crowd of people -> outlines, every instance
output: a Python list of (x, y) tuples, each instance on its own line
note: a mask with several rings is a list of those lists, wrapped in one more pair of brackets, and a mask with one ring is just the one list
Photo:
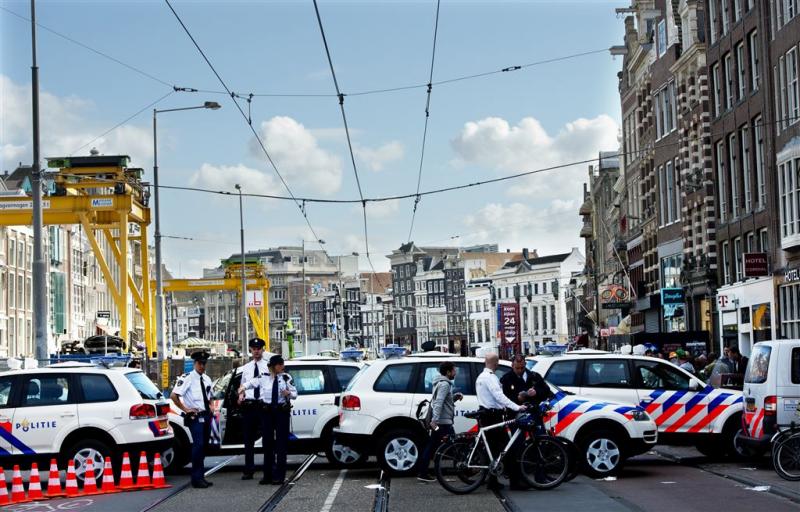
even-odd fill
[(737, 346), (725, 347), (721, 358), (717, 353), (704, 351), (694, 354), (690, 351), (680, 348), (670, 352), (666, 352), (648, 348), (643, 345), (636, 345), (629, 351), (634, 355), (641, 355), (658, 358), (669, 361), (706, 382), (715, 386), (740, 384), (747, 366), (748, 358), (742, 355)]

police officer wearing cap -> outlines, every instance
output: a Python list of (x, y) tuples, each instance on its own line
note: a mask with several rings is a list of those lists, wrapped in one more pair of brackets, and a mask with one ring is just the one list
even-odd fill
[[(240, 389), (239, 398), (243, 414), (243, 426), (245, 465), (242, 480), (252, 480), (254, 472), (254, 446), (256, 439), (266, 431), (267, 412), (261, 399), (261, 387), (257, 386), (250, 389)], [(263, 339), (255, 337), (249, 340), (249, 344), (252, 360), (243, 366), (242, 373), (242, 382), (247, 382), (269, 373), (268, 364), (263, 358), (265, 343)]]
[(260, 388), (260, 396), (265, 405), (266, 413), (266, 427), (263, 432), (262, 442), (264, 449), (264, 478), (260, 479), (259, 484), (281, 484), (285, 481), (291, 407), (291, 400), (297, 398), (297, 391), (292, 382), (291, 376), (284, 372), (284, 359), (279, 355), (275, 355), (270, 358), (269, 365), (269, 373), (247, 381), (243, 379), (239, 391)]
[(205, 372), (205, 365), (210, 356), (206, 351), (195, 352), (191, 357), (194, 361), (194, 367), (193, 371), (183, 375), (179, 378), (170, 396), (173, 401), (183, 413), (184, 423), (189, 429), (192, 436), (192, 450), (191, 457), (192, 461), (191, 480), (192, 488), (208, 488), (214, 484), (204, 479), (204, 468), (205, 448), (209, 441), (212, 412), (210, 401), (212, 397), (212, 380)]

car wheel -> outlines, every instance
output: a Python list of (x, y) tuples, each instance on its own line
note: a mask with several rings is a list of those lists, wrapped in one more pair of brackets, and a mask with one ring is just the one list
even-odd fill
[(71, 460), (74, 462), (76, 475), (78, 481), (83, 482), (86, 474), (87, 464), (90, 459), (92, 461), (93, 471), (96, 481), (101, 481), (103, 472), (105, 457), (112, 457), (112, 450), (103, 442), (95, 440), (82, 440), (71, 446), (66, 452), (65, 463)]
[(325, 440), (325, 455), (330, 463), (337, 467), (344, 468), (357, 466), (362, 463), (367, 459), (367, 455), (359, 452), (346, 445), (339, 443), (333, 435), (329, 434)]
[(624, 459), (622, 445), (618, 435), (612, 432), (603, 430), (589, 433), (581, 438), (578, 443), (580, 450), (581, 462), (585, 473), (590, 476), (596, 478), (602, 478), (614, 475), (618, 472), (622, 465)]
[(419, 437), (409, 430), (398, 430), (387, 433), (379, 441), (378, 458), (383, 469), (395, 476), (406, 476), (412, 474), (418, 463), (422, 453), (421, 444)]

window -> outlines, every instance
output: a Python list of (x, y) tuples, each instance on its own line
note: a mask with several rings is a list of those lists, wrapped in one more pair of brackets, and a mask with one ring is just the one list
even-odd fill
[(386, 367), (378, 378), (373, 388), (375, 392), (385, 392), (404, 393), (408, 391), (414, 366), (411, 364), (394, 364)]
[(69, 378), (65, 376), (50, 375), (46, 376), (33, 376), (29, 377), (23, 381), (23, 392), (20, 403), (20, 407), (33, 406), (39, 406), (60, 405), (70, 403), (69, 390)]
[(662, 288), (676, 288), (681, 287), (680, 276), (682, 260), (681, 254), (675, 254), (661, 259), (661, 282)]
[(555, 305), (550, 305), (550, 327), (552, 331), (555, 331), (556, 327), (556, 310)]
[(785, 63), (786, 71), (787, 110), (785, 114), (787, 118), (787, 124), (790, 125), (796, 123), (800, 114), (800, 92), (798, 65), (798, 53), (797, 48), (792, 48), (786, 55)]
[(582, 387), (626, 388), (630, 386), (629, 368), (626, 360), (592, 360), (585, 363), (584, 367)]
[(751, 384), (761, 384), (767, 381), (771, 352), (772, 348), (769, 346), (762, 345), (753, 347), (749, 362), (744, 378), (744, 383)]
[(716, 146), (717, 183), (717, 188), (719, 196), (719, 218), (722, 223), (727, 219), (727, 193), (728, 189), (727, 182), (727, 175), (725, 167), (725, 160), (724, 145), (722, 141), (719, 141)]
[(739, 21), (741, 19), (742, 13), (742, 1), (744, 0), (733, 0), (733, 7), (734, 23)]
[(755, 239), (755, 234), (752, 230), (746, 234), (745, 241), (745, 252), (757, 252), (756, 244)]
[(14, 273), (9, 273), (8, 283), (9, 287), (8, 298), (9, 307), (14, 308), (16, 307), (15, 296), (16, 298), (15, 291), (15, 283), (16, 281)]
[(709, 12), (710, 33), (711, 45), (715, 42), (717, 38), (718, 11), (717, 0), (709, 0), (708, 4)]
[(659, 168), (659, 176), (661, 208), (660, 206), (661, 224), (666, 225), (677, 221), (679, 217), (678, 206), (677, 202), (679, 193), (677, 186), (677, 177), (674, 162), (670, 161), (665, 164), (667, 165)]
[(733, 106), (734, 74), (732, 57), (730, 53), (727, 53), (724, 58), (723, 64), (724, 68), (725, 92), (725, 108), (730, 110)]
[(325, 376), (321, 368), (307, 367), (301, 368), (290, 368), (286, 371), (291, 375), (293, 383), (296, 388), (299, 395), (308, 395), (325, 393)]
[(730, 0), (722, 0), (722, 8), (721, 12), (722, 20), (722, 35), (726, 34), (729, 30), (730, 20)]
[(721, 113), (722, 91), (722, 81), (720, 71), (720, 63), (715, 63), (712, 68), (712, 79), (714, 111), (713, 113), (714, 117), (718, 117)]
[(737, 100), (742, 100), (745, 96), (747, 79), (745, 65), (745, 53), (744, 44), (743, 42), (736, 45), (737, 72), (738, 90)]
[(657, 29), (658, 37), (657, 41), (658, 45), (658, 53), (659, 57), (665, 55), (667, 48), (667, 33), (666, 20), (661, 20), (658, 24)]
[(112, 402), (118, 400), (118, 395), (112, 384), (105, 375), (88, 374), (86, 375), (80, 375), (80, 383), (83, 396), (81, 403), (108, 402)]
[(730, 253), (729, 242), (726, 241), (722, 243), (722, 255), (723, 277), (723, 283), (728, 285), (731, 281), (730, 277)]
[(748, 35), (750, 58), (750, 83), (751, 91), (755, 91), (759, 89), (760, 83), (759, 63), (760, 61), (758, 39), (756, 30)]
[(573, 387), (578, 386), (578, 360), (572, 360), (568, 361), (561, 361), (553, 363), (545, 376), (546, 380), (555, 385), (560, 386)]
[(738, 149), (736, 139), (736, 134), (734, 132), (728, 136), (728, 154), (729, 176), (729, 182), (731, 195), (730, 210), (733, 219), (739, 214), (739, 212), (738, 180), (736, 175), (738, 168), (737, 162), (738, 158)]
[(533, 318), (533, 325), (534, 333), (538, 335), (539, 325), (539, 307), (537, 306), (533, 306), (532, 316)]
[(781, 231), (783, 238), (789, 237), (800, 234), (800, 202), (800, 180), (798, 180), (798, 173), (800, 173), (800, 159), (790, 159), (786, 161), (778, 164), (779, 192), (780, 201)]
[(4, 408), (8, 407), (11, 396), (12, 390), (12, 386), (17, 376), (7, 376), (5, 377), (0, 377), (0, 408)]
[(648, 361), (634, 360), (635, 373), (637, 380), (636, 387), (642, 389), (689, 390), (690, 378), (686, 374), (675, 368), (663, 363)]
[[(440, 363), (430, 363), (425, 365), (421, 365), (418, 381), (416, 385), (416, 393), (431, 395), (432, 393), (434, 380), (440, 375), (438, 367)], [(456, 377), (454, 381), (453, 392), (455, 393), (460, 392), (466, 395), (475, 395), (470, 372), (469, 363), (456, 363)]]
[(333, 391), (338, 392), (345, 389), (350, 381), (353, 377), (358, 371), (358, 367), (350, 366), (332, 366), (331, 368), (333, 372), (336, 379), (335, 383), (339, 387)]
[(15, 244), (16, 246), (15, 240), (11, 239), (13, 240), (9, 240), (9, 249), (8, 254), (9, 262), (9, 266), (15, 266), (16, 264), (15, 253)]
[(138, 392), (141, 397), (147, 400), (155, 400), (163, 398), (163, 396), (153, 382), (143, 373), (139, 371), (128, 373), (125, 376)]
[(764, 228), (759, 231), (759, 252), (768, 252), (769, 250), (768, 236), (768, 232), (767, 228)]
[(800, 347), (796, 347), (798, 348), (793, 348), (791, 356), (791, 382), (794, 384), (800, 384)]
[(748, 126), (744, 124), (740, 129), (739, 134), (741, 149), (743, 185), (743, 189), (744, 203), (743, 208), (745, 213), (750, 212), (752, 207), (752, 196), (750, 170), (750, 142)]
[(735, 280), (738, 281), (742, 280), (743, 276), (742, 249), (742, 242), (741, 237), (734, 238), (734, 247), (735, 269)]
[(763, 209), (766, 205), (766, 189), (764, 163), (764, 144), (762, 119), (759, 115), (754, 121), (755, 148), (756, 168), (756, 188), (758, 209)]

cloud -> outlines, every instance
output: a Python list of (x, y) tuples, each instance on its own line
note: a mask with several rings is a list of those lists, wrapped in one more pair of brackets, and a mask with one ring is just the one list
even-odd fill
[[(523, 118), (515, 127), (502, 118), (492, 117), (466, 123), (459, 134), (450, 143), (457, 158), (452, 162), (457, 166), (473, 165), (489, 168), (503, 174), (511, 174), (539, 169), (598, 157), (598, 151), (615, 150), (618, 146), (618, 126), (612, 118), (606, 115), (601, 115), (592, 119), (581, 118), (568, 123), (554, 135), (549, 135), (539, 121), (532, 117)], [(536, 174), (510, 182), (508, 193), (513, 196), (535, 197), (539, 199), (566, 198), (580, 197), (581, 183), (587, 180), (588, 163)]]
[(577, 213), (577, 203), (570, 205), (565, 201), (553, 200), (545, 207), (537, 209), (526, 204), (516, 202), (508, 204), (488, 203), (474, 214), (466, 216), (463, 222), (472, 233), (462, 237), (462, 243), (498, 242), (501, 247), (516, 250), (526, 247), (530, 249), (537, 249), (540, 255), (563, 253), (577, 246), (584, 252), (579, 236), (581, 221)]
[(235, 192), (234, 184), (241, 185), (243, 193), (266, 194), (275, 194), (274, 180), (270, 174), (240, 164), (231, 166), (220, 166), (204, 163), (190, 178), (191, 185), (199, 187), (225, 191)]
[[(65, 156), (71, 154), (109, 128), (89, 118), (95, 115), (95, 105), (90, 101), (74, 96), (56, 96), (44, 90), (40, 92), (41, 153), (43, 157)], [(32, 158), (31, 135), (31, 93), (29, 84), (17, 84), (5, 75), (0, 75), (0, 94), (2, 98), (2, 112), (0, 128), (0, 139), (3, 143), (0, 153), (0, 169), (12, 170), (22, 160), (28, 164)], [(152, 134), (149, 130), (131, 124), (127, 124), (92, 142), (89, 146), (80, 149), (76, 154), (88, 154), (91, 148), (95, 147), (102, 153), (110, 154), (119, 153), (131, 155), (133, 165), (147, 167), (152, 159)]]
[[(293, 189), (309, 190), (324, 195), (334, 194), (340, 189), (342, 180), (342, 163), (339, 157), (320, 148), (316, 137), (307, 128), (290, 117), (278, 116), (261, 123), (261, 136), (273, 160), (281, 173)], [(261, 158), (263, 154), (254, 140), (251, 147), (253, 154)]]
[(371, 171), (381, 171), (386, 163), (398, 160), (402, 158), (404, 154), (404, 146), (398, 141), (392, 141), (377, 148), (371, 148), (359, 146), (354, 146), (354, 153), (358, 161), (364, 162)]

